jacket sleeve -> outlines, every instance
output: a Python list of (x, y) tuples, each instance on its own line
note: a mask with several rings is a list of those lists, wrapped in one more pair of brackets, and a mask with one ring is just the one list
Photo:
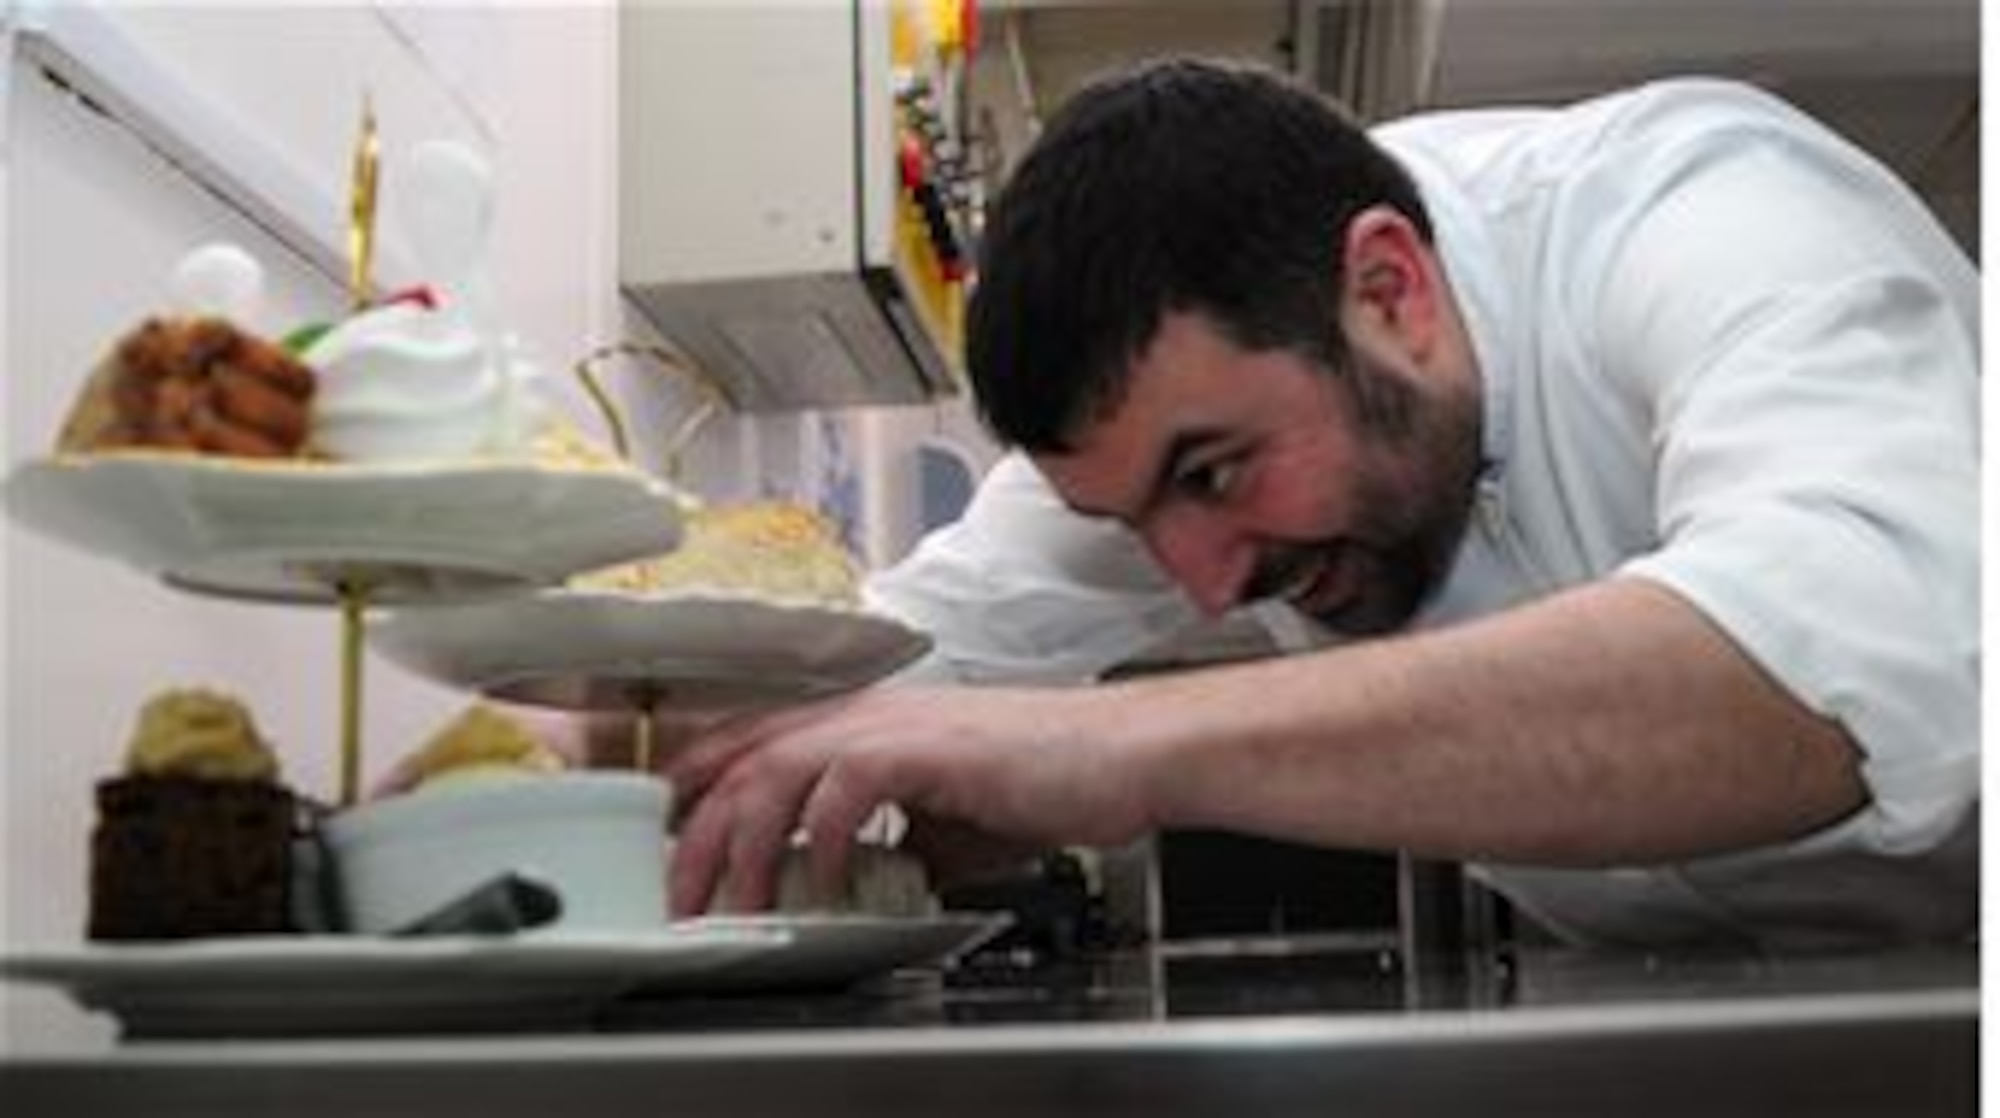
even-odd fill
[(1841, 829), (1879, 852), (1918, 851), (1938, 844), (1956, 829), (1977, 797), (1980, 693), (1978, 362), (1975, 274), (1886, 175), (1799, 128), (1773, 139), (1752, 120), (1709, 130), (1701, 151), (1620, 247), (1603, 287), (1598, 343), (1649, 403), (1659, 547), (1627, 564), (1622, 573), (1665, 583), (1693, 602), (1802, 703), (1843, 725), (1861, 747), (1872, 807)]
[(901, 563), (870, 576), (864, 590), (870, 605), (898, 617), (933, 637), (934, 649), (903, 678), (986, 683), (1060, 684), (1087, 681), (1192, 623), (1196, 612), (1151, 560), (1136, 537), (1115, 522), (1085, 518), (1068, 509), (1026, 457), (1017, 453), (1004, 457), (983, 480), (961, 520), (929, 534)]

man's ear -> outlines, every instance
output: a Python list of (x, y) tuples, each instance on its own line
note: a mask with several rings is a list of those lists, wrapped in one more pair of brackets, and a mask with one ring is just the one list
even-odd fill
[(1345, 236), (1343, 302), (1354, 326), (1371, 331), (1384, 331), (1421, 361), (1438, 342), (1442, 293), (1430, 249), (1408, 217), (1387, 206), (1374, 206), (1359, 212), (1349, 225)]

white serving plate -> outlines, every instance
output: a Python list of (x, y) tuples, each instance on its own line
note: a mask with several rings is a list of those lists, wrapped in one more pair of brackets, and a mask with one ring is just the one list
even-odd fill
[(376, 603), (456, 599), (547, 585), (579, 572), (669, 551), (679, 544), (682, 501), (666, 483), (638, 472), (489, 461), (447, 465), (304, 464), (156, 453), (48, 457), (17, 466), (4, 483), (5, 510), (19, 523), (56, 540), (127, 564), (186, 589), (225, 596), (286, 602), (333, 602), (342, 582), (365, 583)]
[(127, 1039), (360, 1035), (573, 1029), (587, 1027), (597, 1012), (616, 998), (729, 994), (848, 985), (904, 967), (931, 965), (979, 944), (1005, 927), (1007, 916), (955, 914), (919, 919), (825, 916), (714, 917), (678, 922), (649, 933), (554, 932), (492, 937), (256, 936), (146, 943), (91, 943), (48, 948), (13, 948), (0, 955), (0, 978), (57, 986), (82, 1006), (115, 1015)]
[(396, 610), (370, 624), (369, 645), (390, 660), (434, 681), (516, 702), (569, 709), (717, 708), (806, 699), (867, 685), (910, 663), (930, 648), (929, 638), (887, 616), (864, 611), (782, 603), (722, 594), (643, 595), (591, 590), (549, 590), (542, 593), (457, 605)]

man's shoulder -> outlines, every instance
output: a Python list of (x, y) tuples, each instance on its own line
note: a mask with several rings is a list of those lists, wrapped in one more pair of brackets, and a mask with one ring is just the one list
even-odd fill
[(1787, 130), (1818, 129), (1811, 118), (1774, 93), (1753, 84), (1731, 79), (1698, 76), (1663, 79), (1579, 105), (1577, 115), (1590, 117), (1610, 135), (1639, 135), (1653, 141), (1667, 133), (1707, 136), (1740, 128)]
[(1811, 127), (1807, 117), (1771, 92), (1743, 81), (1709, 76), (1670, 77), (1560, 105), (1500, 105), (1432, 110), (1378, 125), (1372, 133), (1389, 148), (1469, 149), (1537, 148), (1580, 155), (1625, 140), (1642, 138), (1650, 143), (1676, 131), (1698, 136), (1734, 126)]

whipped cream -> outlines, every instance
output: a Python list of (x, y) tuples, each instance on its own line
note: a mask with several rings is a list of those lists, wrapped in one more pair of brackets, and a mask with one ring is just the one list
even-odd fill
[(416, 146), (397, 179), (396, 197), (423, 276), (439, 296), (435, 305), (397, 300), (365, 310), (339, 323), (308, 347), (302, 357), (319, 375), (312, 440), (314, 448), (336, 459), (370, 463), (494, 456), (526, 458), (545, 413), (532, 384), (536, 374), (514, 336), (502, 329), (488, 264), (496, 192), (486, 157), (461, 142), (436, 141)]
[(367, 310), (334, 326), (302, 355), (318, 376), (312, 439), (315, 448), (336, 459), (363, 462), (446, 459), (484, 456), (525, 457), (544, 414), (532, 386), (535, 371), (510, 338), (491, 344), (466, 316), (410, 303), (398, 303)]

